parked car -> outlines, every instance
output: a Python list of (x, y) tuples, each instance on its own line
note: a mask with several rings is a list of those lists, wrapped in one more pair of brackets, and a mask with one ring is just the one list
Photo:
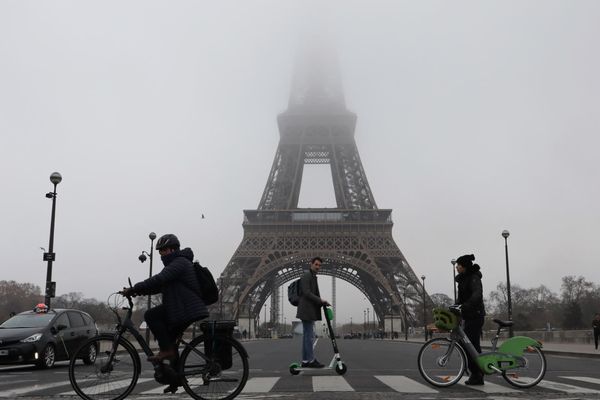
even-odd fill
[[(14, 364), (18, 363), (27, 364), (33, 363), (42, 368), (49, 368), (53, 366), (55, 361), (68, 360), (70, 356), (84, 341), (98, 334), (96, 323), (90, 315), (82, 311), (71, 309), (49, 309), (43, 304), (39, 304), (32, 311), (28, 311), (17, 314), (0, 325), (0, 364)], [(90, 348), (82, 360), (87, 364), (94, 363), (98, 349)]]

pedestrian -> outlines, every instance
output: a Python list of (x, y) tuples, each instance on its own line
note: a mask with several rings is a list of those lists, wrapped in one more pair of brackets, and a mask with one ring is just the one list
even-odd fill
[[(456, 261), (456, 269), (458, 273), (455, 280), (458, 284), (458, 295), (456, 304), (461, 305), (462, 316), (464, 323), (464, 329), (465, 333), (477, 351), (481, 353), (480, 339), (484, 322), (485, 310), (483, 301), (482, 276), (479, 265), (473, 263), (475, 256), (471, 254), (459, 257)], [(468, 385), (484, 385), (483, 373), (477, 364), (476, 360), (472, 360), (469, 356), (468, 363), (470, 374), (469, 379), (464, 383)]]
[(166, 234), (158, 239), (156, 246), (164, 266), (161, 272), (143, 281), (136, 283), (132, 288), (124, 288), (122, 292), (125, 295), (145, 295), (162, 293), (162, 304), (147, 310), (144, 315), (144, 319), (158, 342), (160, 350), (158, 354), (148, 358), (149, 361), (158, 362), (165, 360), (175, 360), (178, 354), (176, 344), (177, 339), (191, 323), (209, 316), (208, 310), (200, 296), (200, 287), (193, 264), (194, 255), (190, 248), (180, 249), (180, 242), (174, 234)]
[(247, 331), (245, 328), (243, 331), (243, 339), (245, 340), (247, 337)]
[(593, 320), (592, 321), (593, 332), (595, 344), (595, 349), (598, 350), (598, 343), (600, 335), (600, 313), (596, 313)]
[(321, 368), (325, 366), (319, 362), (314, 355), (313, 347), (313, 343), (315, 336), (315, 321), (321, 321), (321, 309), (323, 305), (327, 306), (330, 304), (321, 298), (318, 285), (317, 276), (322, 264), (322, 259), (319, 257), (314, 257), (311, 261), (309, 270), (302, 275), (300, 282), (301, 295), (298, 304), (296, 317), (302, 321), (303, 330), (302, 353), (302, 367), (313, 368)]

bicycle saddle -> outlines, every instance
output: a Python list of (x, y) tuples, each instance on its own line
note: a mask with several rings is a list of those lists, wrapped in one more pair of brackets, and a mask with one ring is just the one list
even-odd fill
[(514, 322), (512, 321), (505, 321), (497, 319), (493, 319), (493, 322), (497, 323), (500, 327), (509, 327), (513, 326)]

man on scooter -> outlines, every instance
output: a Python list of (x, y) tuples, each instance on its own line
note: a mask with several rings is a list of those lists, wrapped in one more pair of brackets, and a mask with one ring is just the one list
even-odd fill
[(302, 368), (320, 368), (325, 367), (314, 357), (313, 346), (313, 341), (315, 336), (314, 329), (314, 321), (321, 321), (321, 309), (323, 305), (327, 306), (331, 305), (327, 301), (322, 299), (320, 295), (317, 279), (317, 274), (321, 267), (322, 261), (321, 257), (314, 257), (311, 262), (309, 271), (305, 272), (301, 278), (300, 282), (301, 294), (298, 304), (296, 317), (302, 321), (303, 331), (302, 358)]

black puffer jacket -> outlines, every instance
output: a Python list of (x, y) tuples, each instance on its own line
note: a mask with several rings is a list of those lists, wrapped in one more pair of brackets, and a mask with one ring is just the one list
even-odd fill
[(464, 272), (457, 275), (455, 279), (458, 284), (458, 293), (457, 304), (462, 305), (462, 314), (464, 319), (471, 319), (485, 316), (486, 315), (483, 301), (482, 276), (479, 265), (474, 264)]
[(191, 248), (185, 248), (161, 257), (164, 267), (160, 273), (134, 285), (134, 290), (137, 294), (144, 295), (162, 293), (162, 303), (166, 307), (169, 324), (180, 325), (208, 317), (209, 311), (199, 295), (200, 289), (192, 262), (194, 257)]

